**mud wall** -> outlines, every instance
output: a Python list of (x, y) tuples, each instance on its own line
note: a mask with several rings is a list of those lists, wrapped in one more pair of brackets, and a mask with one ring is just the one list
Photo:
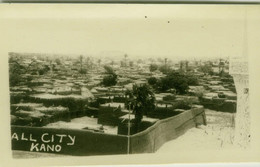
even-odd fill
[(131, 136), (130, 145), (130, 149), (131, 153), (150, 153), (154, 152), (160, 148), (165, 142), (172, 140), (178, 137), (184, 133), (189, 129), (198, 125), (202, 124), (206, 124), (204, 109), (203, 107), (196, 107), (198, 108), (193, 108), (175, 116), (156, 122), (155, 124), (144, 131), (137, 134)]
[(127, 154), (127, 137), (120, 135), (113, 135), (101, 133), (93, 132), (85, 130), (58, 129), (50, 128), (24, 127), (22, 126), (11, 126), (12, 148), (14, 150), (20, 150), (36, 152), (44, 152), (61, 154), (76, 155), (98, 155), (121, 154)]
[[(85, 130), (59, 129), (19, 126), (11, 126), (12, 150), (19, 150), (37, 152), (43, 152), (73, 155), (102, 155), (123, 154), (127, 154), (127, 136), (123, 135), (114, 135), (101, 133)], [(176, 138), (184, 133), (191, 128), (201, 124), (206, 124), (204, 109), (203, 107), (198, 107), (185, 111), (178, 115), (165, 119), (159, 121), (147, 129), (130, 137), (130, 153), (149, 153), (154, 152), (160, 148), (165, 142)]]

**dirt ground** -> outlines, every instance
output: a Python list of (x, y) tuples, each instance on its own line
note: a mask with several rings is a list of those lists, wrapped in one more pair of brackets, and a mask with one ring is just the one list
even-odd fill
[(207, 124), (206, 126), (202, 125), (196, 128), (189, 129), (185, 134), (181, 136), (174, 140), (170, 141), (166, 143), (160, 148), (156, 151), (159, 153), (166, 153), (181, 149), (181, 150), (185, 149), (186, 151), (191, 150), (207, 150), (230, 149), (233, 147), (234, 135), (234, 113), (232, 113), (218, 112), (213, 110), (205, 109)]

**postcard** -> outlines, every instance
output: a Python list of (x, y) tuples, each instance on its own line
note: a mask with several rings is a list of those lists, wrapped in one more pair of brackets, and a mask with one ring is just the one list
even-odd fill
[(0, 4), (1, 78), (0, 88), (1, 96), (0, 104), (2, 113), (1, 120), (1, 162), (6, 165), (16, 166), (23, 165), (41, 166), (80, 165), (119, 165), (198, 163), (225, 163), (260, 162), (259, 107), (258, 74), (260, 27), (260, 5), (236, 5), (140, 4), (32, 4)]

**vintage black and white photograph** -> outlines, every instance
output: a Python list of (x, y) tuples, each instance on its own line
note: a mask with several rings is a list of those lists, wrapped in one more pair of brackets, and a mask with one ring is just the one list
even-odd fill
[(88, 5), (77, 6), (75, 11), (65, 5), (50, 5), (44, 8), (39, 5), (33, 6), (28, 10), (18, 5), (12, 5), (1, 13), (1, 21), (4, 28), (9, 30), (3, 36), (7, 41), (6, 58), (8, 66), (9, 103), (10, 135), (11, 150), (13, 159), (97, 156), (117, 155), (150, 154), (154, 155), (165, 154), (173, 155), (180, 151), (208, 151), (251, 150), (251, 112), (249, 95), (251, 91), (249, 87), (249, 56), (253, 35), (249, 33), (253, 31), (257, 16), (253, 15), (254, 6), (239, 5), (235, 6), (223, 5), (138, 5), (99, 4), (95, 5)]

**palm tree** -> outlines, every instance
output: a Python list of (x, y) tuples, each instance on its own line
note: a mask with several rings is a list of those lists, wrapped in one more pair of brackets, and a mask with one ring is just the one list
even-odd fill
[(80, 71), (82, 71), (83, 56), (81, 54), (79, 60), (80, 58), (79, 62), (80, 60)]
[(169, 59), (165, 58), (164, 61), (166, 67), (167, 65), (167, 60)]
[(112, 68), (114, 65), (114, 61), (112, 60), (110, 64), (111, 64)]
[(98, 65), (100, 66), (102, 60), (100, 59), (98, 59)]
[(90, 57), (87, 57), (86, 62), (88, 69), (90, 68)]
[(142, 120), (143, 116), (143, 115), (147, 115), (147, 113), (149, 110), (153, 110), (155, 107), (155, 97), (153, 92), (151, 88), (146, 84), (140, 86), (134, 85), (133, 84), (133, 89), (126, 92), (126, 96), (127, 98), (125, 106), (127, 106), (126, 108), (130, 110), (132, 110), (135, 115), (134, 123), (135, 125), (135, 132), (138, 132), (139, 130), (140, 124)]
[(126, 54), (124, 55), (125, 67), (127, 66), (126, 63), (128, 55)]

